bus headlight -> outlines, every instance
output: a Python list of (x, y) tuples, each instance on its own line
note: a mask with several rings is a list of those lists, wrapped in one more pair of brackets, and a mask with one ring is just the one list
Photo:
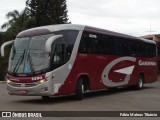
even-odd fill
[(42, 79), (36, 82), (38, 84), (42, 84), (46, 82), (48, 80), (44, 79)]
[(7, 79), (7, 84), (13, 84), (13, 82)]
[(54, 76), (52, 74), (51, 76), (47, 77), (44, 79), (39, 80), (37, 83), (42, 84), (54, 78)]
[(47, 81), (44, 79), (43, 79), (38, 82), (41, 84), (42, 84)]

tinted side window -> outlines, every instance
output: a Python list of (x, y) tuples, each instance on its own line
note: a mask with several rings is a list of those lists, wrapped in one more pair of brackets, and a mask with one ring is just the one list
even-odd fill
[(152, 44), (146, 44), (146, 51), (147, 57), (155, 57), (156, 55), (156, 45)]
[(136, 45), (137, 41), (128, 40), (127, 43), (128, 52), (128, 56), (137, 56), (137, 51), (138, 53), (137, 48), (137, 43)]
[(146, 42), (129, 39), (116, 37), (115, 36), (111, 36), (100, 34), (94, 33), (84, 32), (82, 36), (81, 41), (79, 47), (79, 51), (80, 53), (93, 54), (113, 55), (124, 56), (144, 57), (152, 57), (156, 56), (156, 46), (155, 44), (147, 43)]
[(115, 54), (118, 55), (123, 56), (128, 55), (127, 43), (126, 40), (125, 40), (121, 38), (115, 38), (115, 47), (114, 45), (115, 49)]
[(79, 48), (79, 52), (81, 53), (96, 54), (113, 55), (118, 55), (123, 56), (128, 54), (127, 45), (126, 40), (123, 40), (123, 39), (110, 36), (99, 34), (84, 32), (82, 36), (82, 37)]
[(146, 51), (145, 53), (146, 49), (145, 44), (143, 42), (139, 42), (135, 45), (137, 45), (137, 54), (136, 52), (137, 55), (135, 56), (140, 57), (146, 57)]
[(102, 35), (99, 37), (99, 41), (98, 44), (99, 42), (98, 47), (98, 53), (108, 55), (114, 55), (115, 54), (114, 45), (115, 43), (113, 38), (108, 36)]
[(97, 35), (88, 33), (86, 32), (84, 32), (82, 36), (82, 37), (79, 48), (79, 52), (81, 53), (96, 54), (97, 54), (97, 50), (98, 52), (97, 48), (97, 44), (98, 46), (97, 41)]
[(139, 42), (135, 43), (137, 42), (133, 43), (136, 45), (134, 45), (136, 49), (136, 56), (139, 57), (155, 57), (156, 55), (156, 45), (154, 44), (142, 42), (137, 41)]
[(99, 54), (110, 55), (115, 54), (114, 45), (114, 40), (113, 38), (106, 35), (97, 34), (93, 33), (84, 32), (82, 36), (82, 37), (79, 48), (79, 52), (82, 53), (95, 54)]

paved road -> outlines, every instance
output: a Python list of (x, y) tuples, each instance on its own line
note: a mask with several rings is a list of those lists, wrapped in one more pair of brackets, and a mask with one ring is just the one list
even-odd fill
[[(55, 98), (54, 97), (47, 101), (42, 100), (41, 97), (25, 96), (11, 96), (7, 93), (5, 84), (0, 83), (0, 111), (160, 111), (160, 81), (156, 81), (158, 82), (151, 84), (147, 85), (146, 84), (144, 89), (139, 91), (137, 90), (122, 89), (109, 91), (105, 91), (97, 92), (90, 94), (86, 94), (84, 99), (81, 101), (77, 101), (72, 98), (72, 96)], [(97, 118), (95, 118), (85, 118), (88, 120), (93, 120)], [(75, 118), (73, 118), (67, 118), (67, 120), (71, 120)], [(58, 120), (62, 118), (56, 118)]]

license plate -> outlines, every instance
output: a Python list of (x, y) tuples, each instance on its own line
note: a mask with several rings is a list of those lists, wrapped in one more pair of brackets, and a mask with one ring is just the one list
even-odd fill
[(27, 90), (20, 90), (19, 92), (22, 94), (27, 94)]

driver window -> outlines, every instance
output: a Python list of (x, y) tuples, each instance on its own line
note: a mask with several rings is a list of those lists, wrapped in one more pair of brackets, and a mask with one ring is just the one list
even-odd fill
[(60, 39), (55, 40), (53, 44), (52, 45), (52, 66), (58, 65), (59, 66), (63, 64), (64, 64), (65, 60), (65, 54), (64, 56), (65, 50), (65, 43), (63, 38), (58, 38)]
[(55, 47), (54, 56), (53, 61), (54, 59), (54, 63), (60, 63), (64, 62), (64, 44), (56, 44)]
[(52, 70), (55, 69), (68, 62), (70, 59), (73, 49), (78, 33), (78, 31), (66, 30), (62, 31), (58, 31), (53, 34), (58, 35), (63, 35), (63, 37), (57, 39), (52, 43), (52, 47), (51, 58), (50, 57), (51, 61), (51, 68)]

